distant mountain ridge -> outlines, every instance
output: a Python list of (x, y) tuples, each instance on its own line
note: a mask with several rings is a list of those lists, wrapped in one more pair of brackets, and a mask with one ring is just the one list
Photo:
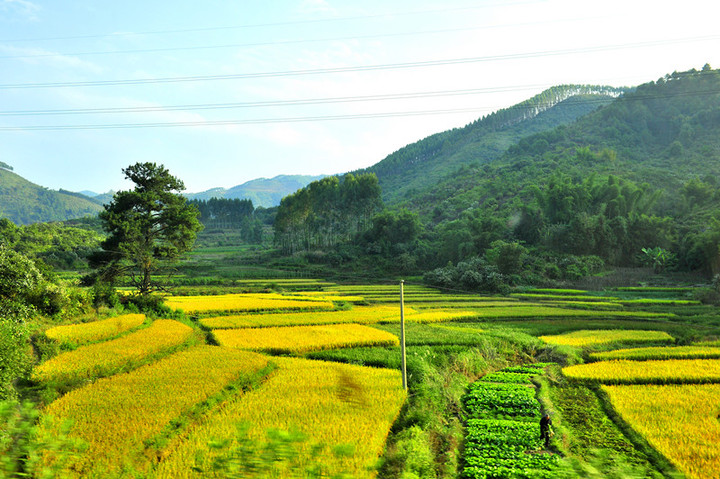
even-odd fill
[(97, 214), (102, 208), (101, 204), (79, 193), (75, 193), (63, 190), (55, 191), (37, 185), (19, 176), (3, 166), (0, 170), (0, 218), (6, 218), (18, 225), (41, 222), (62, 221), (74, 218)]
[(282, 198), (306, 186), (312, 182), (323, 178), (327, 175), (312, 176), (306, 175), (280, 175), (269, 179), (261, 178), (252, 180), (228, 189), (219, 187), (196, 193), (187, 193), (183, 194), (189, 199), (206, 200), (213, 198), (240, 199), (250, 199), (255, 207), (262, 207), (267, 208), (279, 205)]

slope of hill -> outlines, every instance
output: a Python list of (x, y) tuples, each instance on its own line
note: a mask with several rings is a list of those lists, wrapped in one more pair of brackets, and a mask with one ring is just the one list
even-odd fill
[(243, 199), (250, 199), (255, 207), (261, 206), (266, 208), (279, 205), (281, 199), (286, 196), (304, 187), (313, 181), (321, 179), (324, 175), (317, 176), (295, 175), (280, 175), (270, 179), (263, 178), (252, 180), (228, 189), (220, 188), (215, 188), (198, 193), (188, 193), (184, 195), (189, 199), (206, 200), (212, 198)]
[(486, 164), (498, 158), (512, 145), (525, 136), (552, 129), (560, 125), (567, 124), (596, 109), (611, 102), (626, 90), (610, 87), (582, 85), (564, 85), (548, 89), (532, 98), (512, 107), (494, 113), (464, 127), (436, 134), (400, 149), (375, 165), (362, 171), (376, 174), (383, 190), (383, 199), (388, 204), (393, 205), (434, 186), (438, 182), (453, 174), (462, 166), (474, 163)]
[[(576, 178), (583, 178), (592, 173), (603, 175), (611, 174), (639, 183), (649, 183), (652, 187), (665, 190), (669, 199), (691, 178), (700, 178), (713, 183), (720, 173), (720, 72), (707, 67), (702, 71), (676, 73), (640, 86), (609, 104), (578, 119), (575, 123), (525, 137), (491, 162), (477, 162), (447, 176), (430, 190), (407, 196), (402, 204), (428, 219), (433, 216), (435, 222), (456, 218), (462, 211), (491, 202), (494, 208), (512, 204), (515, 200), (530, 201), (531, 195), (521, 196), (527, 186), (546, 184), (551, 176), (560, 172)], [(664, 209), (673, 207), (665, 201)]]
[(0, 168), (0, 217), (7, 218), (17, 224), (27, 224), (41, 222), (59, 221), (97, 214), (103, 208), (99, 204), (81, 194), (61, 190), (57, 191), (50, 190), (34, 184), (6, 169)]

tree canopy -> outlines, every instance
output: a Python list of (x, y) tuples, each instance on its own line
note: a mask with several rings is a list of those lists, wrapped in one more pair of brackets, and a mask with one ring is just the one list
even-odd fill
[(136, 184), (133, 190), (117, 192), (99, 215), (108, 236), (101, 244), (102, 250), (91, 258), (91, 265), (99, 270), (100, 278), (110, 282), (120, 276), (127, 276), (142, 296), (157, 289), (153, 275), (170, 273), (173, 264), (184, 253), (192, 248), (197, 234), (202, 228), (196, 207), (189, 204), (180, 193), (185, 187), (181, 180), (173, 176), (164, 166), (153, 163), (137, 163), (122, 170), (126, 178)]

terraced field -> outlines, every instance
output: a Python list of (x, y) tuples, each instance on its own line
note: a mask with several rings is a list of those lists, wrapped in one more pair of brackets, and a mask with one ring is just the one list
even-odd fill
[[(63, 420), (72, 421), (71, 436), (83, 441), (87, 449), (63, 468), (67, 477), (346, 477), (400, 477), (400, 470), (422, 477), (555, 477), (560, 473), (581, 478), (589, 460), (568, 447), (589, 434), (567, 406), (591, 404), (566, 395), (582, 389), (615, 413), (656, 452), (647, 451), (632, 434), (623, 440), (643, 453), (643, 474), (673, 474), (676, 469), (690, 477), (709, 478), (718, 470), (717, 454), (702, 445), (714, 440), (720, 401), (720, 349), (711, 311), (686, 298), (687, 291), (656, 292), (644, 299), (642, 290), (621, 290), (592, 294), (579, 290), (534, 290), (507, 297), (448, 294), (423, 286), (405, 285), (405, 316), (409, 394), (401, 388), (399, 286), (340, 285), (318, 280), (283, 280), (293, 290), (287, 293), (224, 294), (171, 297), (165, 303), (178, 310), (175, 321), (130, 315), (46, 330), (46, 336), (67, 350), (34, 368), (33, 381), (60, 396), (46, 407), (41, 425), (51, 435)], [(547, 450), (539, 440), (539, 411), (551, 410), (559, 434)], [(604, 451), (631, 469), (640, 465), (627, 448), (607, 445)], [(431, 400), (443, 404), (437, 425), (422, 421)], [(661, 430), (663, 420), (683, 425), (671, 438)], [(657, 423), (647, 417), (668, 403), (677, 411), (660, 414)], [(595, 414), (610, 424), (617, 422), (600, 408)], [(683, 440), (684, 448), (669, 447), (672, 439)], [(571, 361), (562, 370), (552, 361)], [(563, 399), (562, 407), (553, 405), (551, 398)], [(594, 385), (602, 384), (602, 394), (596, 395)], [(257, 280), (259, 284), (278, 284), (273, 280)]]

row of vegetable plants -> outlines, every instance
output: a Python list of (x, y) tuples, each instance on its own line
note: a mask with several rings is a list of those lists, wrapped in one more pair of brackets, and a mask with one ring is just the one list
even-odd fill
[(463, 398), (463, 404), (467, 419), (463, 463), (461, 474), (462, 479), (521, 478), (553, 478), (559, 463), (558, 456), (544, 450), (539, 425), (541, 410), (531, 378), (542, 373), (543, 364), (507, 368), (501, 371), (489, 374), (469, 386), (467, 394)]

